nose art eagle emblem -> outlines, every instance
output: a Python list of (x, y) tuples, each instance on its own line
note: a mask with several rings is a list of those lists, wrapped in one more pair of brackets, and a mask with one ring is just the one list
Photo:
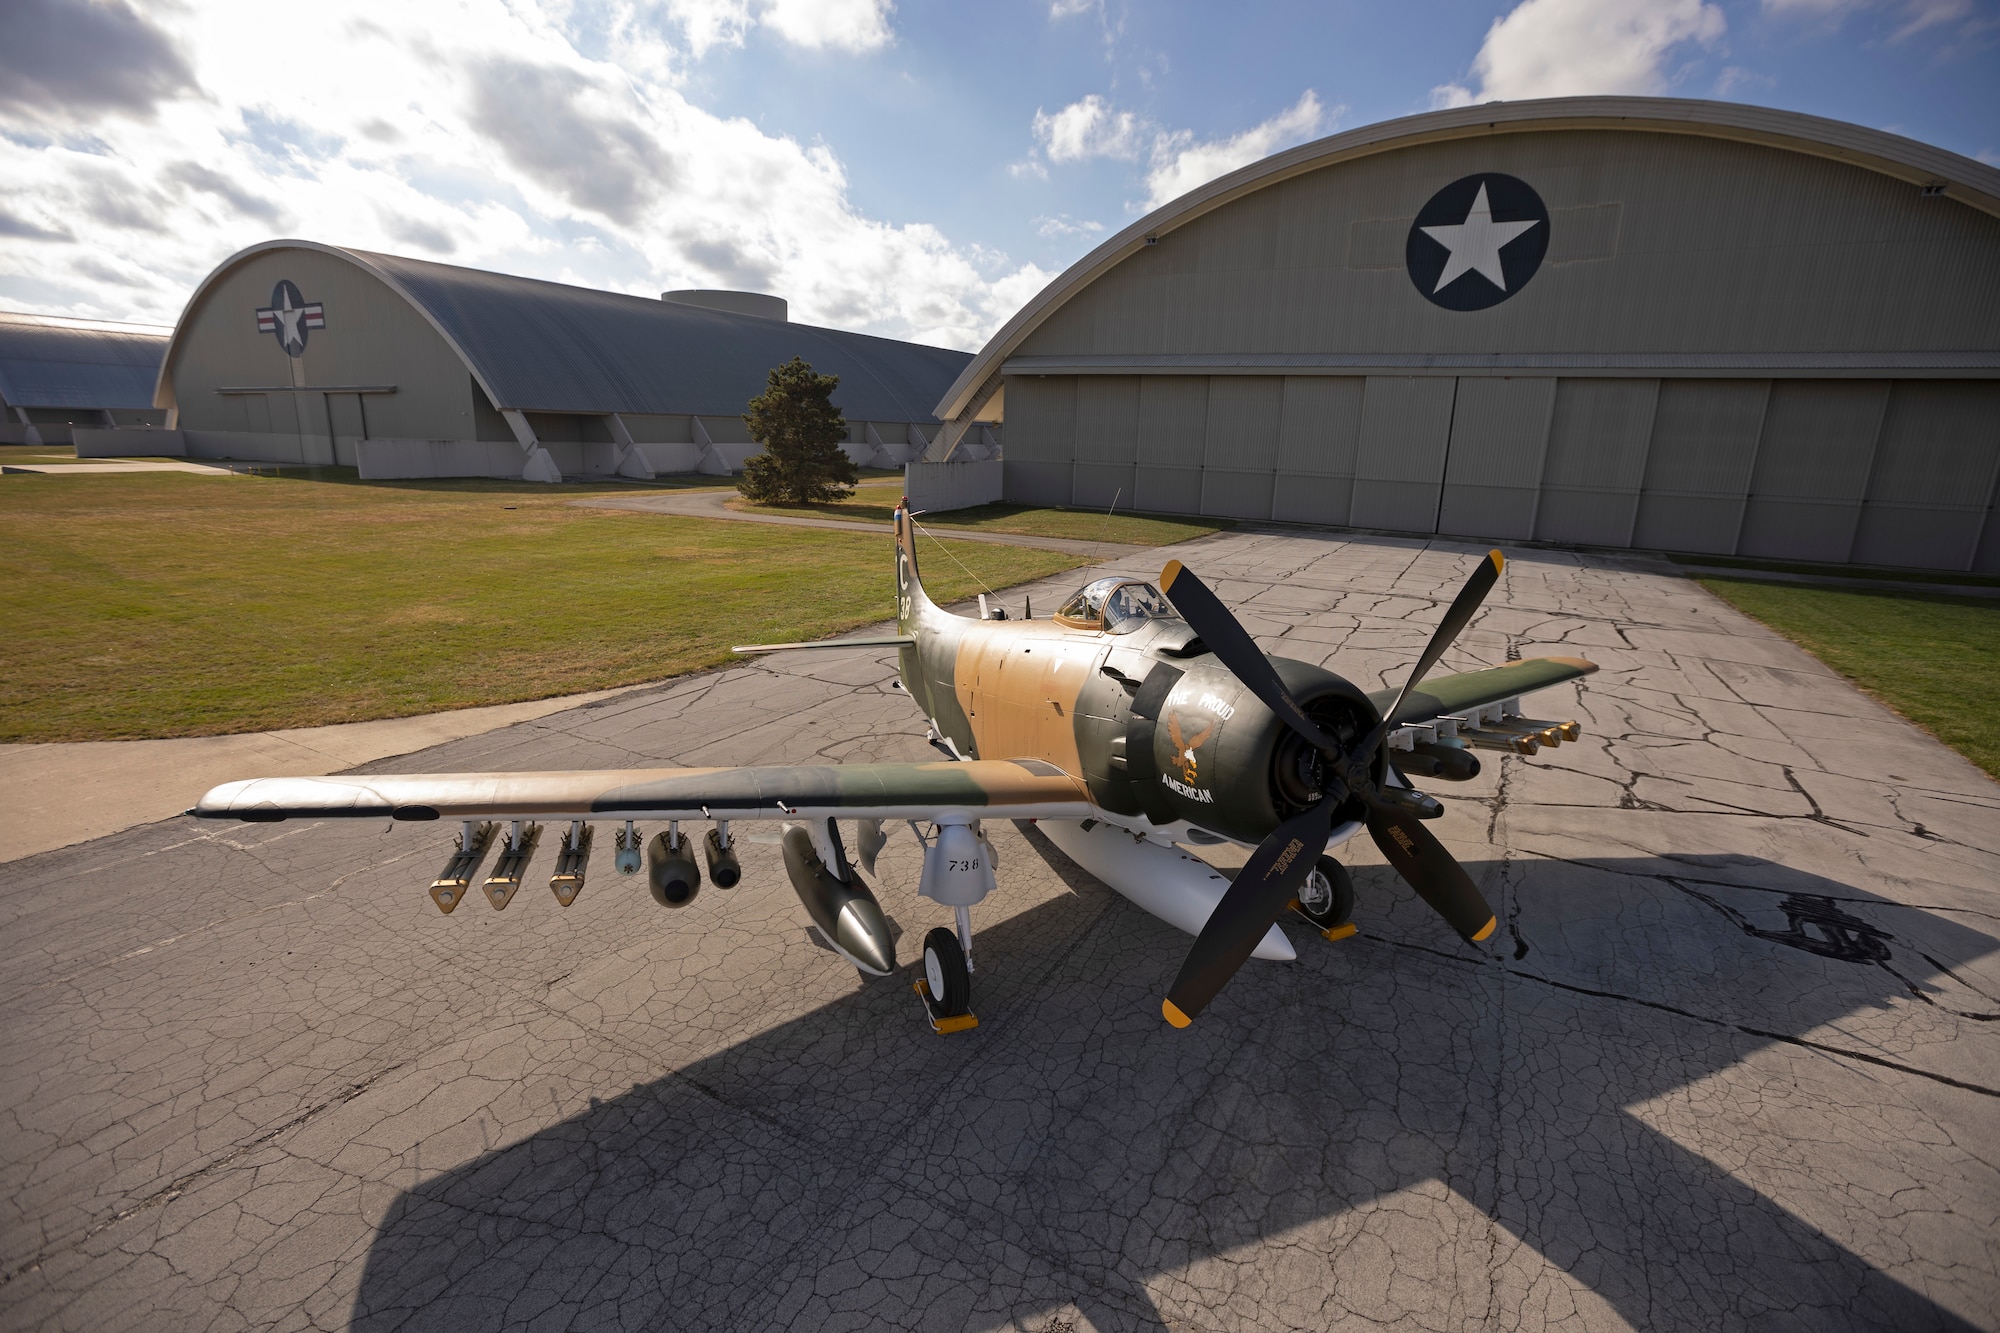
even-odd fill
[(1169, 737), (1175, 749), (1177, 762), (1184, 782), (1190, 785), (1196, 784), (1198, 764), (1196, 750), (1211, 734), (1216, 724), (1212, 721), (1190, 737), (1184, 737), (1177, 712), (1168, 716)]

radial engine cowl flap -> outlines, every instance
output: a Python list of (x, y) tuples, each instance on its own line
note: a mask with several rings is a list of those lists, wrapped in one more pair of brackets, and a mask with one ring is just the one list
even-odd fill
[(927, 847), (919, 888), (920, 895), (946, 906), (974, 906), (994, 889), (996, 884), (991, 847), (970, 825), (954, 823), (941, 825), (937, 838)]

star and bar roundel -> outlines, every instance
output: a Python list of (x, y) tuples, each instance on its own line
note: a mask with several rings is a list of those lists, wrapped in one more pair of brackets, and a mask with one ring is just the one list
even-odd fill
[(258, 331), (272, 333), (289, 356), (296, 358), (303, 355), (309, 331), (326, 328), (322, 303), (305, 301), (298, 287), (289, 280), (280, 280), (273, 289), (270, 306), (256, 310)]
[(1415, 288), (1433, 304), (1452, 311), (1477, 311), (1502, 303), (1527, 284), (1536, 274), (1549, 248), (1550, 212), (1534, 189), (1519, 178), (1499, 173), (1481, 173), (1457, 179), (1436, 192), (1414, 219), (1406, 239), (1406, 269)]

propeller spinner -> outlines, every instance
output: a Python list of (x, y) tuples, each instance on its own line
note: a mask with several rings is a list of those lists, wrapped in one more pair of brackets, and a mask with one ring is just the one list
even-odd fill
[(1496, 917), (1465, 871), (1418, 819), (1417, 804), (1408, 794), (1378, 786), (1373, 776), (1375, 755), (1393, 728), (1418, 719), (1403, 713), (1410, 694), (1474, 616), (1505, 565), (1497, 549), (1483, 558), (1445, 614), (1394, 702), (1372, 730), (1349, 749), (1316, 724), (1296, 702), (1254, 640), (1210, 589), (1176, 560), (1166, 564), (1159, 587), (1222, 665), (1321, 756), (1326, 779), (1320, 801), (1280, 824), (1255, 850), (1216, 907), (1189, 952), (1163, 1004), (1163, 1015), (1176, 1027), (1186, 1027), (1239, 969), (1268, 929), (1297, 897), (1331, 834), (1335, 811), (1351, 794), (1365, 804), (1369, 832), (1393, 868), (1468, 942), (1482, 941), (1494, 933)]

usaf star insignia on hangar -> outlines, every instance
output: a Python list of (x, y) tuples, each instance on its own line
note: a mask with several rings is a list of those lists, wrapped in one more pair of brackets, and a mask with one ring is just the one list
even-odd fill
[(290, 357), (297, 358), (303, 355), (309, 330), (326, 328), (322, 303), (305, 301), (298, 287), (289, 280), (280, 280), (273, 289), (270, 307), (256, 310), (259, 332), (271, 332)]
[(1538, 271), (1549, 244), (1549, 212), (1535, 190), (1521, 179), (1498, 173), (1482, 173), (1458, 179), (1435, 193), (1414, 219), (1406, 240), (1406, 269), (1416, 289), (1434, 304), (1452, 311), (1475, 311), (1497, 305), (1521, 289)]

